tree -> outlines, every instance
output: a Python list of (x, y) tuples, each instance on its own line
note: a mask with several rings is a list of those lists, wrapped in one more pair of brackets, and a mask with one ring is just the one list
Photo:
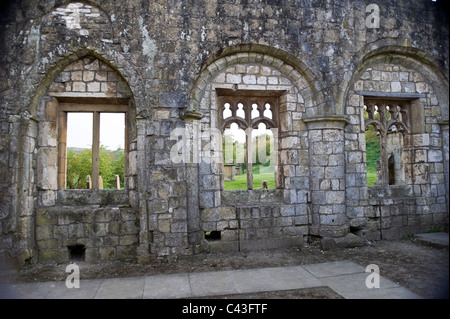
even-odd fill
[[(86, 176), (92, 174), (92, 149), (85, 149), (81, 151), (76, 151), (72, 149), (67, 149), (67, 182), (66, 189), (84, 189), (87, 187), (86, 180)], [(103, 180), (103, 189), (115, 189), (115, 176), (118, 174), (123, 187), (124, 175), (124, 150), (111, 151), (107, 149), (102, 145), (100, 148), (99, 173)]]
[(111, 153), (107, 150), (106, 150), (105, 146), (101, 145), (100, 147), (99, 156), (99, 175), (102, 177), (103, 181), (103, 185), (104, 189), (109, 189), (114, 188), (115, 175), (113, 175), (113, 170)]
[(92, 165), (92, 149), (86, 149), (80, 152), (75, 151), (71, 149), (67, 149), (67, 182), (66, 189), (81, 189), (86, 188), (86, 176), (91, 175)]

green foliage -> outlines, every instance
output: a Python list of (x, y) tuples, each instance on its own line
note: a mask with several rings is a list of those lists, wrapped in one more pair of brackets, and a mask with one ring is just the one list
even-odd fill
[[(67, 153), (67, 189), (82, 189), (86, 188), (86, 176), (92, 174), (92, 149), (85, 149), (81, 151), (76, 151), (68, 148)], [(124, 175), (124, 150), (119, 150), (113, 151), (107, 150), (104, 146), (100, 146), (100, 155), (99, 172), (101, 177), (102, 175), (104, 189), (115, 189), (115, 176), (119, 175), (121, 183), (121, 188), (123, 187)]]
[(92, 149), (86, 149), (78, 152), (68, 148), (67, 153), (67, 170), (66, 174), (67, 178), (67, 189), (79, 189), (86, 188), (86, 176), (91, 175), (92, 163)]
[(377, 170), (377, 162), (380, 157), (380, 141), (376, 131), (375, 131), (371, 125), (365, 134), (366, 138), (366, 154), (367, 176), (367, 186), (373, 186), (377, 180), (376, 174)]

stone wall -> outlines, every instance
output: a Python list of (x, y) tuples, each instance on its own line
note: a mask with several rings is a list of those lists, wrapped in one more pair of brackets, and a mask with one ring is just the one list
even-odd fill
[[(317, 240), (326, 248), (347, 246), (354, 233), (364, 239), (396, 238), (448, 224), (449, 185), (448, 84), (448, 17), (441, 1), (303, 1), (216, 0), (191, 3), (183, 1), (59, 1), (21, 0), (2, 3), (0, 21), (0, 220), (1, 250), (7, 251), (19, 264), (57, 261), (68, 262), (71, 247), (82, 247), (89, 262), (129, 259), (145, 262), (153, 258), (170, 258), (209, 251), (243, 250), (298, 246), (304, 241)], [(276, 190), (224, 191), (223, 164), (209, 161), (222, 155), (221, 142), (208, 132), (219, 127), (219, 97), (224, 94), (270, 95), (278, 101), (274, 121), (278, 130)], [(64, 107), (82, 108), (110, 110), (118, 108), (126, 114), (125, 190), (76, 192), (64, 189)], [(406, 101), (411, 119), (407, 132), (402, 133), (403, 146), (397, 148), (399, 177), (395, 185), (382, 184), (367, 188), (364, 113), (364, 103), (369, 99), (386, 99)], [(188, 155), (200, 161), (174, 161), (170, 152), (179, 146), (199, 146), (201, 153)], [(200, 133), (200, 140), (179, 145), (179, 132)], [(205, 232), (220, 232), (220, 240), (209, 240)], [(378, 5), (379, 13), (365, 10), (373, 3)]]
[(52, 83), (49, 88), (48, 95), (56, 97), (81, 97), (85, 98), (92, 97), (117, 98), (117, 99), (129, 97), (129, 89), (126, 83), (115, 70), (103, 62), (93, 57), (87, 57), (72, 63), (65, 68)]
[(308, 213), (299, 205), (283, 205), (281, 190), (261, 190), (246, 191), (224, 191), (222, 195), (222, 206), (215, 208), (204, 208), (201, 212), (202, 231), (207, 232), (220, 232), (220, 240), (214, 241), (207, 241), (203, 243), (203, 250), (216, 252), (249, 251), (263, 249), (270, 249), (297, 246), (302, 246), (304, 238), (308, 233)]
[[(101, 207), (94, 205), (84, 205), (80, 207), (75, 206), (53, 207), (36, 210), (36, 238), (39, 254), (39, 263), (66, 263), (76, 258), (81, 258), (88, 262), (115, 261), (115, 260), (134, 261), (137, 257), (137, 249), (139, 230), (139, 223), (135, 212), (131, 208)], [(71, 247), (81, 246), (84, 251), (84, 256), (71, 256)]]

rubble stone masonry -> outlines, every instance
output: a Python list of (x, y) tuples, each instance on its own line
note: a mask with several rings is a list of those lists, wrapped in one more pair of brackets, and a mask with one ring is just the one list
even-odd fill
[[(83, 258), (88, 262), (127, 260), (145, 263), (154, 258), (174, 260), (180, 256), (213, 252), (247, 251), (301, 246), (305, 242), (317, 241), (324, 249), (364, 244), (365, 240), (394, 239), (434, 229), (448, 229), (449, 193), (449, 135), (448, 131), (449, 25), (443, 1), (339, 0), (282, 0), (116, 1), (20, 0), (1, 3), (0, 29), (0, 252), (8, 255), (20, 266), (30, 263), (67, 263), (73, 258)], [(123, 190), (65, 190), (67, 112), (125, 112), (125, 185)], [(260, 121), (276, 130), (275, 189), (224, 190), (224, 164), (215, 160), (223, 157), (222, 140), (210, 132), (223, 132), (223, 102), (227, 99), (271, 99), (272, 119), (261, 117), (236, 122), (256, 128)], [(365, 130), (371, 125), (377, 130), (381, 145), (377, 184), (367, 187), (366, 143)], [(383, 112), (384, 120), (366, 114), (365, 110)], [(186, 132), (192, 139), (180, 141), (180, 132)], [(179, 145), (191, 151), (181, 158)]]

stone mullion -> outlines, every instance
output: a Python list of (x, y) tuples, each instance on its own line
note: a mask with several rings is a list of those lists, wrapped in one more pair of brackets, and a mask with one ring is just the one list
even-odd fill
[(99, 189), (99, 180), (100, 150), (100, 112), (93, 112), (93, 126), (92, 161), (92, 189)]
[(388, 162), (386, 150), (387, 150), (387, 133), (383, 130), (379, 130), (380, 136), (380, 158), (381, 172), (381, 176), (382, 180), (381, 181), (382, 185), (387, 185), (388, 183), (389, 170), (388, 169)]
[[(232, 102), (229, 102), (230, 106), (230, 109), (232, 113), (231, 117), (234, 119), (236, 119), (237, 115), (236, 116), (237, 108), (237, 103), (234, 101), (230, 101)], [(223, 115), (223, 108), (222, 110), (222, 117)]]
[(371, 101), (367, 101), (369, 102), (365, 102), (366, 106), (367, 106), (368, 120), (374, 120), (375, 104), (375, 102)]
[(380, 161), (381, 169), (382, 185), (389, 185), (389, 171), (387, 153), (387, 141), (388, 121), (386, 118), (386, 113), (388, 104), (387, 101), (379, 100), (377, 103), (379, 109), (380, 117), (381, 128), (378, 130), (380, 135)]
[(247, 189), (252, 190), (253, 188), (253, 150), (252, 133), (253, 131), (251, 115), (252, 104), (250, 100), (246, 99), (241, 102), (244, 106), (245, 116), (245, 120), (247, 124), (246, 133), (246, 156), (247, 178)]
[[(192, 150), (193, 158), (198, 161), (193, 160), (186, 163), (186, 190), (187, 200), (186, 204), (187, 208), (187, 226), (186, 230), (187, 234), (188, 242), (195, 245), (200, 243), (203, 238), (203, 233), (201, 229), (200, 212), (199, 208), (200, 204), (199, 191), (199, 165), (206, 165), (205, 163), (201, 163), (199, 158), (197, 159), (195, 153), (199, 153), (201, 149), (201, 136), (196, 136), (200, 131), (200, 117), (191, 117), (185, 119), (186, 130), (190, 132), (189, 136), (193, 137), (185, 142), (193, 144), (187, 149)], [(212, 206), (221, 204), (213, 202)], [(217, 185), (219, 190), (221, 185)]]
[(67, 161), (67, 157), (66, 159), (67, 153), (67, 112), (59, 112), (58, 121), (58, 189), (61, 190), (66, 189), (66, 181)]
[(449, 201), (450, 203), (449, 196), (449, 148), (450, 150), (449, 143), (449, 122), (448, 118), (446, 119), (440, 119), (438, 123), (440, 126), (442, 134), (442, 145), (443, 163), (444, 177), (446, 193), (446, 199), (447, 213), (449, 210)]

